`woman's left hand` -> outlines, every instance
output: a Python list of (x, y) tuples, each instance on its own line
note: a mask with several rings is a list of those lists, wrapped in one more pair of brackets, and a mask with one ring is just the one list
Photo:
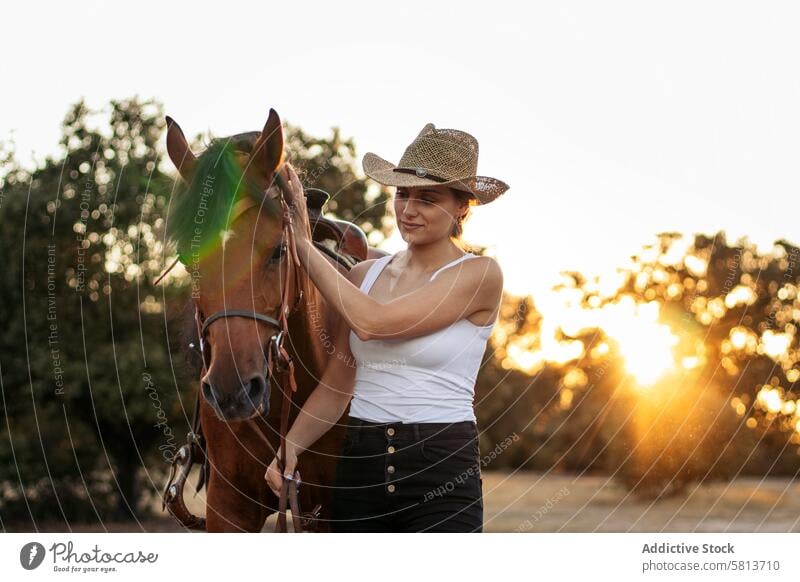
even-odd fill
[[(279, 468), (280, 448), (279, 448), (276, 455), (267, 469), (265, 475), (268, 485), (276, 496), (280, 496), (282, 486), (284, 477), (282, 476)], [(299, 483), (299, 472), (296, 472), (296, 468), (298, 459), (291, 447), (287, 447), (286, 462), (286, 466), (283, 473), (288, 476), (294, 475), (296, 479), (295, 483)]]
[(303, 187), (293, 167), (288, 162), (284, 164), (279, 173), (283, 179), (283, 192), (284, 198), (288, 206), (288, 212), (284, 212), (284, 224), (290, 222), (296, 238), (299, 239), (307, 239), (310, 237), (309, 228), (310, 230), (305, 196)]

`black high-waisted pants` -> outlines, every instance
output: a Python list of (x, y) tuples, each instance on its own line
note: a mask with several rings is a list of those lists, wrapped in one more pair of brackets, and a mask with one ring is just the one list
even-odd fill
[(377, 423), (349, 417), (347, 430), (337, 468), (335, 489), (333, 493), (331, 532), (481, 532), (483, 519), (482, 484), (477, 426), (471, 421), (448, 423)]

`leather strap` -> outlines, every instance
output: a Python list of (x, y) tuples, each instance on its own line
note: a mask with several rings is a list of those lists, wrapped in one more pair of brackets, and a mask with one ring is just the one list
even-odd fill
[(444, 183), (452, 180), (433, 174), (429, 173), (426, 169), (422, 168), (414, 168), (397, 167), (393, 168), (394, 172), (414, 174), (418, 177), (423, 178), (429, 179), (434, 181)]
[[(286, 514), (287, 500), (291, 503), (293, 522), (295, 532), (303, 531), (297, 497), (300, 476), (297, 470), (291, 478), (283, 474), (286, 463), (286, 438), (292, 398), (297, 389), (294, 371), (294, 363), (281, 341), (274, 342), (275, 351), (271, 349), (268, 354), (269, 368), (288, 378), (289, 391), (284, 381), (282, 384), (282, 401), (280, 421), (280, 453), (279, 466), (283, 480), (279, 498), (278, 515), (274, 532), (287, 532)], [(290, 256), (286, 263), (287, 274), (282, 305), (288, 305), (289, 281), (294, 280), (295, 292), (300, 288), (299, 272), (297, 268), (300, 263), (297, 253), (294, 229), (291, 221), (284, 223), (284, 229)], [(288, 323), (286, 309), (281, 309), (280, 318), (281, 332), (279, 336), (282, 341), (288, 334)], [(286, 191), (282, 176), (276, 173), (276, 178), (282, 191)], [(284, 212), (289, 213), (289, 208), (282, 196), (280, 200)], [(273, 351), (277, 361), (272, 366)]]
[(243, 310), (225, 310), (214, 313), (203, 321), (200, 333), (205, 334), (209, 326), (216, 320), (231, 317), (239, 317), (252, 319), (265, 322), (276, 327), (280, 327), (280, 323), (274, 318), (260, 313)]
[(191, 432), (187, 436), (187, 443), (180, 448), (173, 457), (171, 464), (170, 473), (162, 493), (162, 511), (166, 508), (185, 528), (196, 530), (205, 530), (205, 518), (192, 514), (185, 505), (184, 496), (184, 487), (192, 467), (195, 463), (202, 462), (201, 474), (196, 487), (196, 493), (200, 491), (207, 479), (208, 461), (205, 449), (205, 441), (201, 431), (201, 426), (199, 417), (200, 395), (198, 390)]

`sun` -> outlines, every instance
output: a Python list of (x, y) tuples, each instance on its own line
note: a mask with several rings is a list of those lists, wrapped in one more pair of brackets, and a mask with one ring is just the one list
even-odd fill
[(617, 342), (627, 372), (635, 378), (639, 386), (645, 388), (652, 386), (661, 378), (676, 367), (674, 348), (679, 342), (679, 338), (673, 334), (669, 326), (659, 322), (659, 304), (653, 301), (646, 303), (623, 302), (620, 307), (626, 313), (614, 313), (604, 321), (603, 328), (608, 336)]
[[(651, 387), (671, 372), (679, 368), (694, 369), (702, 365), (702, 355), (685, 355), (679, 360), (676, 354), (676, 348), (681, 341), (669, 325), (662, 322), (660, 316), (662, 304), (657, 301), (638, 302), (631, 295), (620, 295), (617, 301), (597, 307), (586, 307), (572, 296), (572, 301), (560, 302), (558, 298), (550, 303), (542, 303), (543, 316), (540, 335), (517, 339), (506, 346), (507, 360), (504, 366), (522, 369), (532, 373), (548, 363), (561, 365), (580, 359), (587, 348), (581, 339), (565, 340), (564, 336), (574, 338), (590, 330), (601, 330), (616, 347), (625, 371), (634, 378), (637, 388), (645, 389)], [(540, 350), (531, 349), (532, 339), (540, 340)], [(606, 352), (592, 351), (594, 357), (608, 353), (608, 346), (604, 345)]]
[(678, 340), (666, 325), (638, 325), (634, 323), (622, 336), (617, 338), (620, 348), (620, 352), (625, 362), (625, 369), (635, 377), (639, 385), (643, 387), (649, 387), (676, 367), (672, 349)]

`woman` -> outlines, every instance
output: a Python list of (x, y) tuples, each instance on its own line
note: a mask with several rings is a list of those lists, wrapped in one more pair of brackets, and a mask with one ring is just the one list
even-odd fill
[[(382, 184), (396, 187), (394, 210), (407, 250), (357, 264), (345, 279), (311, 243), (303, 225), (307, 220), (300, 182), (288, 163), (282, 171), (290, 186), (289, 201), (299, 257), (316, 286), (347, 324), (336, 335), (337, 354), (332, 357), (319, 386), (307, 401), (287, 435), (285, 475), (293, 475), (298, 456), (340, 419), (352, 397), (345, 440), (338, 465), (332, 504), (332, 531), (433, 531), (482, 532), (483, 509), (477, 431), (473, 403), (475, 379), (498, 312), (503, 283), (502, 271), (494, 259), (463, 252), (457, 244), (463, 221), (472, 205), (490, 203), (509, 188), (500, 180), (476, 175), (479, 143), (468, 133), (427, 124), (407, 149), (397, 166), (369, 152), (362, 161), (366, 175)], [(277, 495), (282, 479), (276, 458), (264, 475)]]

